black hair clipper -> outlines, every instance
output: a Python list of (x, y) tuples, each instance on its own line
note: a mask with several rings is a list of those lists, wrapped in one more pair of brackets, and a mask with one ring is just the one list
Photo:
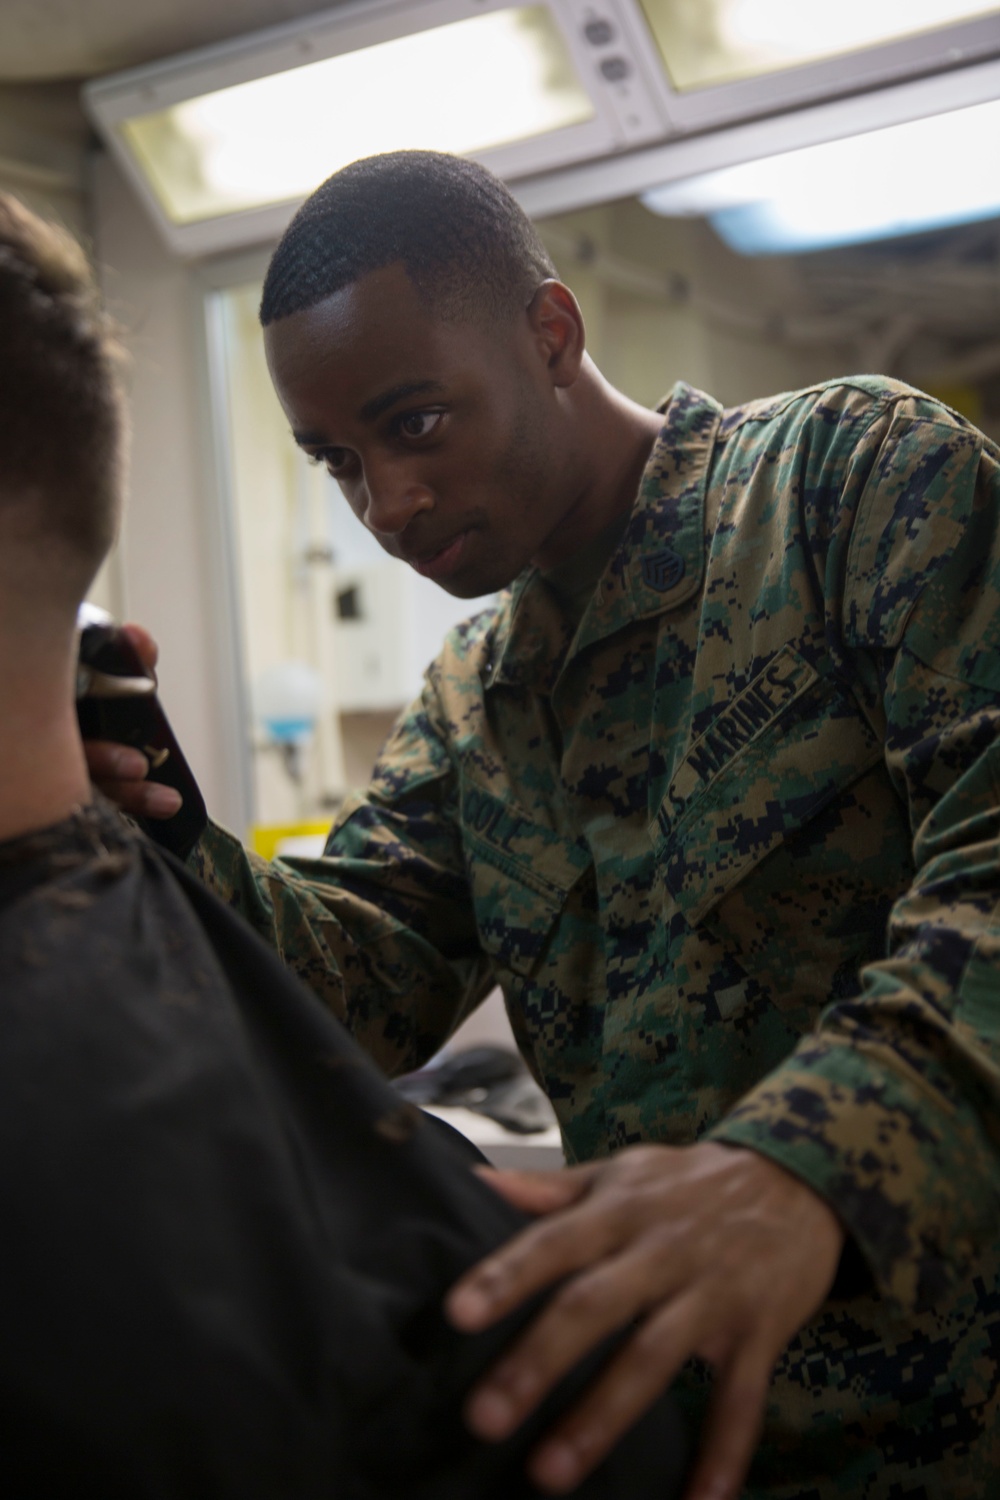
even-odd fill
[(148, 779), (177, 789), (183, 800), (180, 810), (168, 819), (137, 819), (147, 836), (183, 860), (191, 851), (207, 824), (207, 812), (198, 785), (181, 751), (157, 697), (155, 677), (146, 670), (133, 646), (110, 615), (93, 605), (84, 602), (78, 612), (79, 645), (76, 690), (76, 707), (82, 738), (114, 741), (140, 750), (149, 762)]

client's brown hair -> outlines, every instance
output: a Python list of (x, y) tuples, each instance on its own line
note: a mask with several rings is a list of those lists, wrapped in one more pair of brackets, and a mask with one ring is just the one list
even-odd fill
[(120, 348), (100, 305), (96, 283), (83, 251), (67, 231), (36, 216), (10, 195), (0, 192), (0, 524), (8, 541), (24, 539), (55, 565), (53, 581), (63, 576), (69, 586), (84, 589), (113, 541), (118, 509), (123, 416), (119, 379)]

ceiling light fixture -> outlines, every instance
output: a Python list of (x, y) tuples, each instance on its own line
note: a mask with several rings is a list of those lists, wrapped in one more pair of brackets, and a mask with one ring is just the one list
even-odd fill
[(655, 213), (670, 217), (706, 215), (728, 245), (744, 254), (804, 251), (907, 234), (1000, 215), (1000, 99), (712, 171), (645, 192), (643, 202)]
[(83, 98), (95, 123), (148, 204), (170, 245), (186, 255), (277, 238), (299, 202), (336, 170), (361, 157), (399, 149), (430, 149), (476, 157), (506, 178), (521, 178), (663, 138), (667, 118), (618, 14), (632, 0), (602, 0), (600, 25), (589, 23), (590, 0), (410, 0), (359, 0), (297, 21), (86, 85)]
[(148, 174), (167, 215), (177, 224), (305, 196), (331, 173), (359, 157), (403, 147), (472, 153), (590, 120), (595, 114), (549, 11), (538, 5), (498, 10), (204, 94), (123, 122), (121, 132)]
[(842, 57), (888, 43), (896, 43), (960, 23), (976, 21), (997, 14), (997, 0), (838, 0), (834, 5), (815, 0), (697, 0), (697, 4), (684, 6), (673, 0), (639, 0), (676, 89), (686, 91)]

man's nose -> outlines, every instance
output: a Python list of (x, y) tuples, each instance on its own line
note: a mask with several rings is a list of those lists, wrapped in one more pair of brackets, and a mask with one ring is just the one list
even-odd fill
[(363, 519), (369, 530), (382, 535), (394, 535), (402, 532), (412, 519), (420, 513), (433, 508), (434, 498), (431, 490), (403, 467), (387, 464), (383, 465), (366, 465), (364, 476), (367, 499)]

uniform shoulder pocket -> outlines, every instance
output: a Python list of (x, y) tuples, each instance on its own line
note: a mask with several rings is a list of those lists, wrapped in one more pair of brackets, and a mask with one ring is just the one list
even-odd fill
[(891, 648), (900, 644), (909, 616), (927, 585), (947, 563), (961, 543), (972, 516), (983, 441), (981, 433), (938, 407), (934, 416), (918, 409), (929, 404), (923, 398), (896, 412), (862, 496), (849, 547), (844, 592), (844, 636), (848, 645)]

